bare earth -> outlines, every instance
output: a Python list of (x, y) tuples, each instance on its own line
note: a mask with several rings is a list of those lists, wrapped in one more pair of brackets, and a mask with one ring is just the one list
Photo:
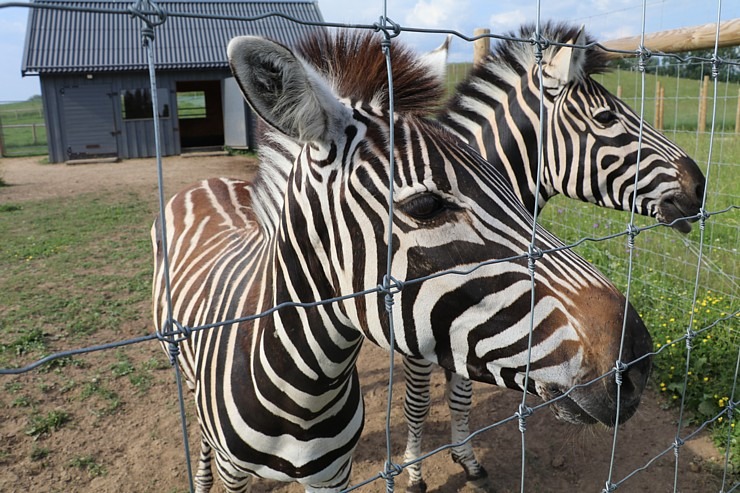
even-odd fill
[[(83, 356), (84, 368), (72, 366), (47, 373), (34, 372), (20, 377), (2, 377), (0, 396), (0, 492), (187, 492), (187, 477), (173, 374), (168, 368), (155, 372), (155, 381), (147, 392), (139, 392), (124, 379), (114, 380), (123, 405), (113, 414), (99, 411), (105, 405), (65, 395), (64, 381), (95, 382), (95, 373), (106, 374), (116, 359), (115, 351)], [(527, 420), (525, 490), (529, 492), (601, 492), (608, 478), (613, 432), (600, 427), (580, 428), (557, 422), (548, 410), (541, 410)], [(11, 186), (0, 188), (0, 205), (90, 192), (137, 193), (156, 206), (156, 173), (154, 160), (134, 160), (116, 163), (76, 165), (41, 165), (38, 158), (0, 159), (0, 177)], [(671, 448), (676, 432), (677, 413), (663, 408), (663, 402), (657, 392), (649, 390), (637, 415), (619, 429), (612, 482), (619, 482), (663, 451), (668, 451), (645, 470), (635, 474), (617, 488), (619, 492), (673, 492), (675, 456)], [(386, 448), (385, 425), (389, 355), (367, 342), (359, 362), (366, 407), (366, 424), (356, 455), (352, 482), (358, 483), (382, 471)], [(520, 491), (522, 437), (515, 420), (477, 436), (474, 444), (499, 493)], [(253, 170), (253, 161), (244, 157), (167, 157), (163, 163), (167, 197), (184, 185), (209, 176), (247, 177)], [(719, 490), (720, 480), (716, 473), (721, 456), (704, 433), (681, 447), (678, 491), (702, 493)], [(34, 396), (37, 408), (44, 413), (63, 406), (74, 418), (68, 425), (36, 441), (25, 434), (30, 408), (12, 405), (15, 397), (6, 391), (15, 381), (27, 388), (43, 389)], [(516, 413), (522, 394), (477, 384), (472, 422), (473, 430), (504, 419)], [(430, 493), (463, 491), (464, 475), (444, 451), (423, 462)], [(439, 371), (433, 382), (434, 405), (428, 421), (425, 450), (433, 450), (447, 442), (449, 435), (448, 415), (443, 397), (444, 379)], [(391, 422), (393, 460), (401, 462), (406, 437), (401, 402), (403, 391), (400, 361), (397, 357)], [(82, 345), (121, 340), (151, 332), (149, 305), (141, 304), (139, 318), (115, 329), (102, 329)], [(152, 358), (167, 361), (156, 343), (146, 343), (121, 350), (137, 365)], [(257, 480), (254, 492), (302, 492), (298, 486)], [(198, 450), (197, 426), (189, 396), (186, 397), (192, 455)], [(93, 457), (100, 469), (81, 467), (73, 461), (81, 456)], [(358, 491), (385, 492), (385, 481), (375, 480)], [(396, 479), (397, 491), (403, 491), (407, 478), (405, 473)], [(49, 452), (40, 458), (39, 449)]]

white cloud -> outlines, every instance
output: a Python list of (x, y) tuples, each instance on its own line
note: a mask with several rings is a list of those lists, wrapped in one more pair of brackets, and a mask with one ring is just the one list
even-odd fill
[(461, 17), (460, 13), (468, 11), (468, 7), (467, 2), (463, 2), (459, 0), (418, 0), (409, 12), (405, 16), (405, 23), (410, 26), (426, 28), (438, 28), (455, 29), (459, 24)]
[(521, 9), (514, 10), (492, 15), (490, 18), (489, 23), (493, 32), (498, 33), (505, 31), (517, 30), (520, 26), (528, 20), (527, 14)]

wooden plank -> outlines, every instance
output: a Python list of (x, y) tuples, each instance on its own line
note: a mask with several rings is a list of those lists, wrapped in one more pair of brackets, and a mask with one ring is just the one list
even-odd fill
[[(650, 50), (656, 52), (675, 53), (693, 50), (713, 49), (715, 45), (716, 31), (717, 27), (715, 23), (645, 34), (645, 46)], [(740, 17), (720, 23), (719, 47), (733, 46), (740, 45)], [(635, 52), (639, 48), (641, 36), (634, 36), (607, 41), (601, 43), (605, 48)], [(616, 58), (630, 56), (634, 53), (609, 53), (609, 56)]]

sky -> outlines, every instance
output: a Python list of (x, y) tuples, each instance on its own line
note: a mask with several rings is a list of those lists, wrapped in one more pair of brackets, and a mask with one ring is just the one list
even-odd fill
[[(494, 33), (501, 33), (518, 28), (523, 23), (537, 21), (538, 2), (533, 0), (387, 0), (387, 4), (381, 0), (318, 0), (319, 8), (327, 22), (371, 24), (377, 21), (386, 9), (388, 18), (405, 27), (441, 29), (452, 29), (471, 37), (475, 28), (489, 28)], [(598, 41), (602, 41), (641, 34), (644, 8), (646, 33), (716, 22), (719, 9), (721, 21), (740, 17), (740, 0), (540, 0), (540, 19), (572, 22), (584, 26)], [(29, 9), (24, 7), (8, 7), (0, 0), (0, 66), (5, 67), (0, 73), (0, 102), (20, 101), (41, 93), (37, 77), (21, 77), (20, 71)], [(446, 37), (441, 34), (426, 34), (404, 33), (399, 38), (420, 52), (429, 51), (440, 45)], [(453, 39), (450, 54), (450, 62), (472, 61), (472, 47), (463, 41)]]

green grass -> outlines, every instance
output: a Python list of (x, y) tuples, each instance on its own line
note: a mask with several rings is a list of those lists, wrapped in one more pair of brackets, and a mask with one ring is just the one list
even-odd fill
[(102, 328), (115, 328), (125, 321), (136, 318), (136, 306), (150, 298), (150, 249), (148, 231), (152, 218), (150, 208), (134, 193), (115, 200), (100, 196), (91, 195), (6, 206), (0, 212), (0, 264), (3, 274), (0, 281), (0, 366), (16, 365), (47, 353), (52, 339), (69, 338), (79, 343)]

